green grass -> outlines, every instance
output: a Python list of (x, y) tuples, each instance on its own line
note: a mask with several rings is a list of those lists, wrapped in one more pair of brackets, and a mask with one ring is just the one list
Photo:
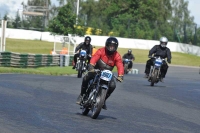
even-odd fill
[[(177, 52), (173, 52), (171, 53), (172, 55), (172, 61), (171, 59), (172, 63), (170, 64), (175, 65), (192, 66), (194, 66), (199, 67), (200, 63), (200, 56), (197, 56), (189, 54), (181, 53)], [(133, 53), (135, 57), (135, 61), (133, 62), (138, 63), (146, 63), (146, 62), (149, 58), (148, 59), (149, 50), (133, 49), (132, 48), (132, 53)], [(125, 52), (126, 54), (128, 50), (128, 49), (129, 48), (119, 48), (118, 50), (121, 55), (123, 56)]]
[[(29, 40), (11, 39), (7, 38), (6, 41), (6, 51), (21, 53), (41, 54), (49, 54), (51, 49), (52, 49), (54, 44), (53, 42), (49, 42), (36, 40)], [(0, 73), (16, 73), (35, 74), (54, 75), (64, 75), (78, 73), (74, 70), (73, 70), (71, 66), (67, 67), (61, 67), (57, 66), (59, 67), (50, 67), (30, 68), (20, 68), (4, 67), (0, 67)], [(198, 56), (187, 54), (175, 52), (172, 52), (172, 65), (177, 65), (194, 66), (198, 67), (200, 64), (200, 57)], [(148, 55), (149, 50), (133, 49), (132, 48), (132, 52), (136, 58), (134, 62), (137, 63), (146, 63), (146, 62), (148, 59), (147, 55)], [(128, 49), (126, 48), (119, 48), (118, 50), (121, 55), (122, 55), (128, 51)], [(113, 70), (116, 71), (116, 68)], [(96, 47), (99, 48), (101, 47)]]
[(22, 53), (26, 53), (43, 54), (49, 54), (54, 45), (53, 42), (49, 42), (37, 40), (27, 40), (15, 39), (11, 39), (7, 38), (6, 41), (6, 51)]
[(16, 73), (31, 74), (35, 74), (50, 75), (66, 75), (75, 74), (76, 72), (77, 71), (73, 70), (71, 66), (69, 67), (47, 67), (31, 68), (20, 68), (4, 67), (0, 67), (0, 73)]

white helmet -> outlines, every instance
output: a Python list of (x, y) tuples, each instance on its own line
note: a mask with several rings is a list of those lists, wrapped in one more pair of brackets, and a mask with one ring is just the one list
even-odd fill
[(165, 48), (168, 42), (168, 39), (165, 37), (161, 37), (160, 40), (160, 44), (162, 48)]

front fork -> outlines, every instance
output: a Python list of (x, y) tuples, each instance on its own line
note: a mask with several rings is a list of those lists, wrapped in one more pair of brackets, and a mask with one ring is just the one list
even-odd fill
[[(150, 77), (149, 75), (148, 81), (151, 81), (151, 79), (154, 75), (155, 68), (154, 66), (151, 70)], [(159, 67), (157, 77), (155, 78), (159, 79), (160, 77), (160, 69)]]

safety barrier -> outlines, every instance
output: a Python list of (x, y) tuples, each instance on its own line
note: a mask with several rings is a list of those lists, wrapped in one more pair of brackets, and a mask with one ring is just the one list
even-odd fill
[(39, 54), (24, 54), (9, 52), (1, 52), (0, 55), (0, 66), (7, 67), (21, 67), (19, 68), (26, 67), (36, 67), (53, 66), (59, 66), (60, 59), (60, 55), (55, 55)]
[(17, 67), (21, 68), (34, 67), (39, 67), (56, 66), (62, 66), (60, 67), (68, 66), (72, 66), (73, 64), (73, 55), (63, 55), (55, 54), (57, 55), (39, 54), (23, 54), (11, 52), (0, 52), (0, 66), (7, 67)]

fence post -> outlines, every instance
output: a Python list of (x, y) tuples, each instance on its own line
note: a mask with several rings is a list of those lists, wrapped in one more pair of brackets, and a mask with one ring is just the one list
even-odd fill
[(5, 46), (6, 44), (5, 39), (6, 41), (5, 37), (5, 33), (7, 25), (7, 21), (6, 20), (2, 20), (2, 24), (1, 31), (2, 29), (1, 33), (1, 37), (0, 48), (0, 52), (6, 51), (5, 50)]
[(60, 67), (63, 67), (63, 59), (64, 55), (60, 54)]

